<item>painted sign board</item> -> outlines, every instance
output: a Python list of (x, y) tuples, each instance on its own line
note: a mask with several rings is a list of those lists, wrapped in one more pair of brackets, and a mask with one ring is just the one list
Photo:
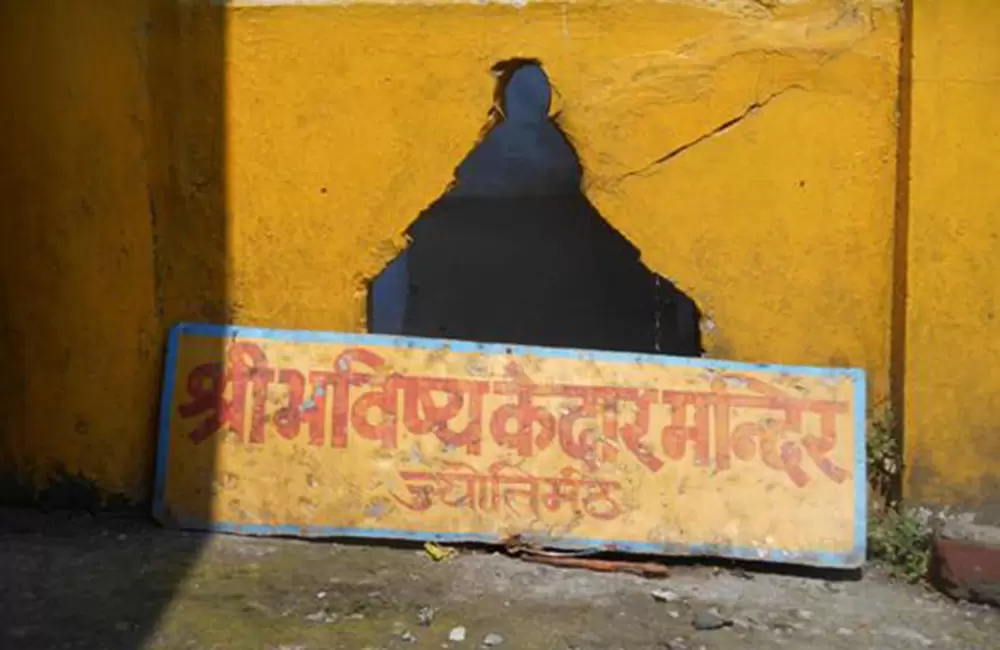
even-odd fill
[(859, 566), (865, 558), (866, 491), (864, 442), (865, 380), (860, 370), (754, 365), (708, 360), (547, 348), (530, 348), (427, 339), (184, 324), (171, 331), (163, 396), (154, 511), (164, 525), (250, 534), (500, 542), (514, 537), (552, 548), (609, 550), (664, 555), (703, 555), (846, 568)]

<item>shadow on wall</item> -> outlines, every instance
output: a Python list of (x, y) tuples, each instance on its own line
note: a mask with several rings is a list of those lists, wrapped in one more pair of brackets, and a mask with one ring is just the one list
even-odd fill
[(411, 244), (374, 279), (369, 290), (369, 328), (376, 333), (530, 345), (691, 356), (701, 355), (699, 312), (693, 301), (666, 279), (646, 268), (640, 259), (640, 251), (602, 217), (581, 191), (582, 169), (575, 150), (549, 114), (552, 90), (538, 61), (515, 60), (493, 68), (498, 77), (497, 101), (486, 136), (457, 167), (453, 184), (443, 196), (420, 215), (407, 231)]
[[(5, 371), (0, 382), (0, 504), (100, 510), (125, 502), (140, 506), (147, 498), (155, 447), (155, 414), (166, 328), (182, 320), (220, 322), (228, 321), (224, 115), (224, 10), (219, 3), (148, 0), (108, 3), (35, 2), (0, 2), (0, 81), (5, 107), (0, 133), (1, 246), (0, 355)], [(0, 647), (132, 649), (151, 646), (171, 603), (201, 553), (202, 537), (153, 538), (149, 531), (109, 514), (68, 520), (63, 514), (34, 519), (11, 510), (0, 516)], [(205, 475), (199, 492), (205, 510), (211, 509), (211, 475)]]

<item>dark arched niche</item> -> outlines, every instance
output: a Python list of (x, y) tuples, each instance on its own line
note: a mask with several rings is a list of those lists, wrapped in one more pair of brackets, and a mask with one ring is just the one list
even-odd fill
[(639, 250), (601, 216), (581, 192), (582, 168), (573, 147), (549, 115), (552, 87), (538, 62), (519, 60), (497, 67), (499, 108), (493, 116), (494, 126), (457, 167), (453, 186), (413, 222), (407, 232), (411, 244), (372, 281), (369, 293), (369, 328), (375, 333), (519, 344), (693, 356), (700, 356), (699, 312), (692, 300), (641, 262)]

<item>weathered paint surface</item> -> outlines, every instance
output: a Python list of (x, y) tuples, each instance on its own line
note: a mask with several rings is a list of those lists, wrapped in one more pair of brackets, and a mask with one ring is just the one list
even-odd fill
[(175, 330), (168, 355), (155, 512), (165, 524), (250, 533), (499, 541), (517, 535), (549, 545), (659, 553), (704, 554), (832, 566), (859, 566), (865, 557), (864, 375), (861, 371), (765, 366), (548, 348), (512, 348), (450, 341), (186, 325)]
[(908, 497), (915, 502), (975, 510), (986, 519), (1000, 524), (1000, 265), (1000, 155), (1000, 49), (996, 44), (1000, 4), (988, 1), (919, 0), (914, 3), (911, 162), (909, 229), (905, 423)]
[(147, 150), (144, 121), (148, 110), (144, 25), (148, 12), (144, 2), (126, 0), (100, 3), (0, 2), (0, 93), (5, 98), (0, 131), (0, 366), (0, 500), (15, 499), (20, 491), (45, 486), (58, 477), (65, 492), (59, 503), (90, 506), (104, 494), (141, 495), (152, 471), (152, 434), (159, 381), (162, 338), (155, 313), (152, 226), (149, 213)]
[[(365, 304), (358, 283), (379, 273), (401, 243), (400, 232), (450, 183), (454, 167), (477, 141), (493, 97), (492, 63), (521, 55), (540, 59), (558, 95), (559, 122), (581, 155), (587, 195), (611, 223), (639, 246), (647, 263), (693, 297), (713, 323), (705, 341), (710, 356), (735, 360), (866, 367), (876, 393), (883, 394), (887, 378), (898, 34), (896, 3), (812, 0), (769, 9), (756, 2), (540, 3), (525, 6), (388, 6), (239, 8), (228, 13), (227, 54), (236, 63), (227, 70), (227, 101), (237, 110), (228, 130), (230, 210), (241, 234), (232, 241), (229, 272), (234, 318), (239, 323), (313, 329), (361, 330)], [(274, 265), (273, 260), (298, 259), (292, 266)], [(847, 256), (864, 263), (844, 265)]]
[(559, 119), (582, 157), (587, 194), (613, 224), (641, 248), (646, 262), (694, 297), (712, 321), (706, 339), (709, 355), (746, 361), (864, 367), (875, 395), (884, 392), (887, 375), (898, 29), (897, 2), (876, 0), (724, 1), (531, 3), (525, 6), (436, 3), (321, 6), (225, 7), (207, 0), (124, 0), (80, 10), (40, 0), (3, 4), (1, 49), (12, 70), (4, 131), (4, 237), (0, 237), (7, 300), (2, 353), (16, 372), (0, 398), (11, 435), (0, 454), (41, 485), (62, 469), (140, 499), (149, 485), (161, 327), (186, 320), (345, 331), (363, 331), (364, 285), (396, 253), (404, 227), (449, 185), (454, 167), (476, 142), (492, 100), (491, 64), (516, 56), (539, 57), (557, 90)]

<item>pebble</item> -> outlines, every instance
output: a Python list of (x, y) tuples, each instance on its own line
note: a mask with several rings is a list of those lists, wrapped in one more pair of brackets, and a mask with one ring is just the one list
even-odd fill
[(461, 642), (465, 641), (466, 637), (466, 628), (459, 626), (451, 630), (449, 634), (449, 641), (454, 642)]
[(929, 647), (934, 644), (933, 640), (915, 630), (907, 628), (892, 626), (882, 631), (886, 636), (890, 636), (917, 643), (925, 647)]
[(804, 629), (804, 624), (795, 622), (778, 620), (772, 622), (771, 625), (772, 629), (778, 632), (790, 632), (794, 630), (797, 631)]
[(418, 624), (422, 626), (428, 626), (432, 623), (437, 612), (438, 611), (434, 608), (427, 606), (420, 608), (417, 615)]
[(502, 645), (505, 639), (500, 635), (495, 633), (490, 633), (486, 635), (483, 641), (483, 645), (487, 647), (494, 647)]
[(681, 598), (675, 593), (666, 589), (661, 589), (650, 592), (655, 601), (668, 603), (677, 601)]
[(317, 623), (333, 623), (338, 619), (338, 615), (329, 613), (324, 610), (320, 610), (312, 614), (307, 615), (305, 619), (310, 622)]
[(717, 630), (728, 626), (732, 624), (731, 620), (727, 619), (715, 611), (709, 610), (703, 610), (695, 613), (692, 623), (696, 630)]

